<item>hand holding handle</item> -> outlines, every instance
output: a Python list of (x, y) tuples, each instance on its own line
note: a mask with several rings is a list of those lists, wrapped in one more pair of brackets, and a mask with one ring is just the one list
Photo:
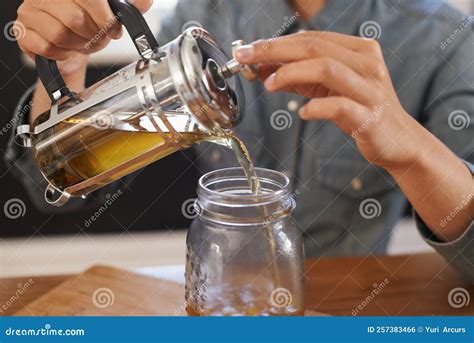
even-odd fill
[[(151, 57), (154, 53), (158, 52), (159, 45), (140, 11), (126, 0), (108, 0), (109, 5), (118, 20), (124, 25), (131, 37), (141, 57), (147, 59)], [(38, 76), (43, 84), (53, 104), (62, 97), (71, 95), (72, 93), (66, 85), (64, 80), (59, 71), (56, 61), (48, 59), (42, 56), (36, 55), (35, 60), (36, 68)]]

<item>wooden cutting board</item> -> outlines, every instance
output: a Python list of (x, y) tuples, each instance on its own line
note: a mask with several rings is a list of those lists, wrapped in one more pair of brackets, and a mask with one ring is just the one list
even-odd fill
[(153, 278), (116, 268), (105, 266), (95, 266), (82, 273), (71, 277), (47, 293), (30, 303), (23, 309), (14, 314), (20, 316), (150, 316), (171, 315), (185, 315), (184, 300), (184, 286), (174, 282)]
[[(104, 266), (94, 266), (86, 271), (70, 278), (15, 313), (16, 316), (179, 316), (186, 315), (184, 295), (184, 286), (178, 283), (151, 277), (112, 267)], [(307, 310), (306, 315), (324, 315), (317, 312)]]

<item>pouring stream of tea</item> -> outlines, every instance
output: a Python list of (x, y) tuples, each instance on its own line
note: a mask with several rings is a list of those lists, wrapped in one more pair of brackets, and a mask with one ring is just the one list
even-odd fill
[[(232, 132), (226, 131), (228, 132), (221, 132), (216, 136), (224, 138), (224, 142), (234, 153), (238, 162), (242, 168), (248, 180), (250, 190), (254, 194), (261, 194), (262, 192), (261, 184), (252, 161), (248, 150), (244, 143), (236, 136)], [(276, 287), (281, 287), (282, 285), (277, 266), (277, 251), (275, 238), (272, 229), (272, 225), (270, 223), (264, 227), (267, 237), (270, 250), (269, 262), (272, 266), (273, 279), (276, 281)], [(270, 215), (263, 205), (260, 210), (264, 218), (269, 218)], [(221, 139), (217, 139), (216, 143)]]

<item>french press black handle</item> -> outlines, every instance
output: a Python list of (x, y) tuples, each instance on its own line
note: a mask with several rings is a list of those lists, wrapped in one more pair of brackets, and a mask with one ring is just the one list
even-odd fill
[(124, 25), (132, 39), (140, 55), (144, 58), (149, 58), (151, 54), (158, 51), (159, 45), (149, 27), (146, 21), (138, 9), (125, 0), (108, 0), (109, 5), (118, 20)]
[[(144, 18), (138, 9), (125, 0), (107, 0), (118, 21), (123, 24), (131, 37), (140, 55), (144, 58), (150, 58), (152, 54), (158, 51), (159, 45)], [(37, 73), (47, 92), (53, 103), (65, 96), (71, 96), (72, 92), (68, 88), (58, 69), (56, 61), (44, 57), (36, 54), (35, 62)]]

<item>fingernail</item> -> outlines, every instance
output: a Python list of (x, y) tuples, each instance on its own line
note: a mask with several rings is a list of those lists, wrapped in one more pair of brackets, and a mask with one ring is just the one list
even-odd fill
[(108, 31), (111, 37), (112, 38), (117, 39), (121, 38), (123, 32), (121, 26), (117, 26), (113, 25)]
[(303, 118), (305, 117), (306, 111), (306, 106), (302, 106), (304, 107), (301, 107), (298, 111), (299, 116)]
[(239, 62), (246, 62), (250, 61), (253, 58), (254, 54), (254, 47), (251, 45), (243, 45), (237, 49), (235, 53), (236, 57)]
[(276, 77), (276, 73), (273, 73), (265, 80), (264, 85), (267, 90), (271, 90), (274, 86), (275, 81)]

